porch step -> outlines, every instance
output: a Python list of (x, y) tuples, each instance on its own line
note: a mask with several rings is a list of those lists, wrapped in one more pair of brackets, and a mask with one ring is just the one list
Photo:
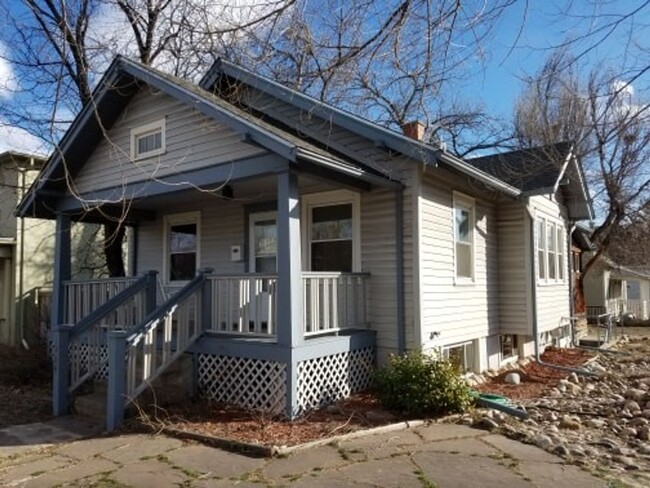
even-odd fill
[(92, 391), (88, 393), (75, 395), (73, 399), (72, 408), (72, 412), (73, 414), (94, 419), (105, 419), (106, 413), (107, 384), (104, 382), (97, 382), (92, 386)]

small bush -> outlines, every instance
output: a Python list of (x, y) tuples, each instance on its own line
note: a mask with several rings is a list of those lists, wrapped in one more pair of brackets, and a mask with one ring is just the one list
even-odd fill
[(459, 375), (457, 369), (448, 361), (434, 358), (421, 352), (410, 352), (400, 356), (391, 356), (389, 365), (377, 371), (375, 378), (375, 385), (382, 403), (387, 409), (402, 411), (409, 415), (416, 416), (429, 416), (463, 412), (474, 403), (474, 397), (469, 387)]

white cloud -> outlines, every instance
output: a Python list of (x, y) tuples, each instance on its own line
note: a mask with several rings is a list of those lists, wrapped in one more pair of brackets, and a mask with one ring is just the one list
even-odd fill
[(18, 88), (17, 80), (13, 69), (10, 62), (6, 58), (6, 46), (0, 42), (0, 98), (7, 99), (12, 97), (12, 96)]
[(47, 150), (45, 143), (39, 138), (30, 133), (24, 129), (6, 124), (0, 121), (0, 153), (7, 151), (14, 151), (40, 155), (47, 155)]

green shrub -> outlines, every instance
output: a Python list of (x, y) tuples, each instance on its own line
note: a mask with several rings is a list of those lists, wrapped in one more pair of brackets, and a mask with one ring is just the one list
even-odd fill
[(409, 415), (416, 416), (429, 416), (463, 412), (474, 403), (474, 397), (469, 387), (460, 376), (456, 368), (448, 361), (434, 358), (421, 352), (409, 352), (400, 356), (391, 356), (389, 365), (378, 370), (375, 375), (375, 385), (381, 402), (387, 409), (402, 411)]

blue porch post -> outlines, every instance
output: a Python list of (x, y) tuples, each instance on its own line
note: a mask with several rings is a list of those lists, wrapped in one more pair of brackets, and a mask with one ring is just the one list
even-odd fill
[(71, 222), (68, 216), (58, 213), (56, 217), (55, 250), (53, 285), (53, 290), (51, 302), (51, 337), (53, 344), (53, 415), (63, 415), (68, 413), (69, 407), (69, 352), (70, 330), (65, 323), (65, 295), (63, 287), (63, 282), (71, 278)]
[(157, 276), (158, 272), (154, 270), (149, 270), (147, 273), (147, 282), (145, 296), (145, 312), (147, 316), (153, 312), (156, 308), (157, 304)]
[(287, 397), (286, 412), (289, 417), (293, 417), (297, 409), (297, 373), (293, 360), (293, 349), (304, 343), (303, 325), (301, 240), (299, 194), (297, 176), (289, 171), (278, 174), (277, 181), (278, 186), (277, 221), (277, 257), (278, 279), (277, 312), (277, 343), (286, 350), (287, 380)]
[(107, 429), (110, 433), (117, 427), (123, 423), (124, 417), (126, 386), (126, 346), (127, 332), (120, 330), (108, 331), (107, 337), (108, 353), (108, 368), (107, 409)]

